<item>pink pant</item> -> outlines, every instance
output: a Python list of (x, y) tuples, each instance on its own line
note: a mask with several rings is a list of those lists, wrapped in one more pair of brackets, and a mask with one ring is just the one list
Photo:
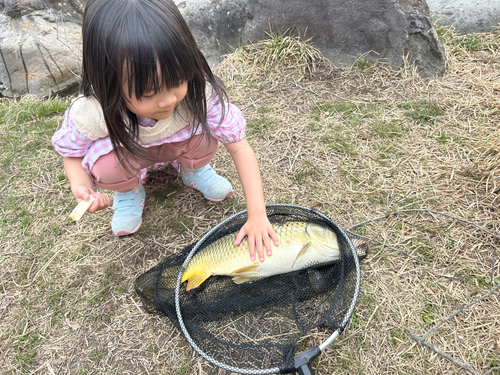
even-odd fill
[(149, 167), (157, 163), (163, 163), (178, 160), (182, 166), (192, 169), (197, 169), (207, 165), (214, 156), (217, 151), (219, 145), (217, 140), (212, 137), (209, 144), (205, 135), (198, 135), (188, 140), (172, 143), (168, 143), (158, 146), (147, 148), (149, 159), (145, 160), (141, 158), (129, 157), (125, 162), (128, 168), (128, 170), (121, 165), (114, 150), (100, 157), (95, 163), (91, 170), (96, 185), (107, 190), (118, 191), (127, 191), (132, 189), (140, 183), (141, 179), (141, 169)]

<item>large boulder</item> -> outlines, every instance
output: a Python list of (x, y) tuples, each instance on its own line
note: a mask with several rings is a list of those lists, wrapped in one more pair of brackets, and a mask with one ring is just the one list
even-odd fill
[(9, 97), (24, 95), (28, 93), (40, 97), (44, 97), (57, 94), (62, 95), (75, 91), (78, 86), (78, 76), (81, 71), (81, 28), (80, 24), (83, 11), (83, 4), (73, 1), (69, 4), (48, 0), (0, 0), (0, 67), (0, 94)]
[(383, 60), (395, 68), (401, 67), (405, 58), (416, 65), (418, 72), (423, 78), (443, 74), (445, 67), (445, 54), (433, 25), (426, 2), (422, 0), (308, 0), (174, 0), (185, 18), (211, 65), (215, 65), (220, 62), (224, 53), (230, 52), (232, 48), (268, 37), (269, 33), (277, 34), (289, 30), (311, 37), (314, 44), (335, 64), (341, 65), (352, 64), (357, 58)]
[[(400, 67), (405, 59), (415, 64), (420, 75), (427, 77), (443, 74), (445, 63), (445, 53), (433, 27), (425, 0), (217, 0), (174, 0), (187, 22), (211, 66), (215, 66), (236, 47), (267, 38), (269, 33), (277, 34), (289, 30), (312, 38), (312, 42), (336, 65), (352, 64), (358, 58), (383, 60), (395, 68)], [(29, 93), (36, 96), (61, 95), (75, 91), (81, 69), (81, 21), (85, 0), (0, 0), (0, 95), (12, 97)]]

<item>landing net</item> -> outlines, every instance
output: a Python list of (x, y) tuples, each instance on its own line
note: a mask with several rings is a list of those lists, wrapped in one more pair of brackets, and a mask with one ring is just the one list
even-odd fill
[(270, 221), (274, 224), (296, 221), (304, 221), (319, 224), (328, 227), (336, 233), (341, 255), (340, 260), (330, 264), (305, 269), (241, 284), (235, 284), (228, 276), (212, 276), (199, 287), (187, 293), (185, 284), (180, 284), (182, 273), (196, 253), (211, 243), (228, 234), (239, 230), (248, 218), (245, 210), (225, 220), (208, 232), (197, 242), (190, 245), (177, 255), (170, 257), (136, 279), (135, 287), (147, 311), (164, 313), (184, 335), (192, 347), (208, 361), (224, 369), (243, 374), (296, 373), (295, 355), (308, 349), (309, 342), (305, 337), (317, 332), (325, 332), (333, 338), (343, 331), (353, 311), (359, 291), (360, 279), (359, 263), (356, 250), (349, 236), (329, 218), (316, 210), (294, 205), (268, 205), (266, 209)]

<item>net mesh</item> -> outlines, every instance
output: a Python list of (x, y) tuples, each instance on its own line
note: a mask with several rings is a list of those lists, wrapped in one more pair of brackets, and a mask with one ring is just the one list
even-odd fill
[(177, 328), (183, 331), (201, 351), (203, 356), (219, 366), (240, 369), (242, 373), (258, 374), (275, 369), (280, 373), (295, 373), (294, 358), (302, 337), (313, 330), (342, 331), (351, 315), (359, 289), (359, 265), (356, 252), (348, 235), (330, 219), (315, 210), (293, 205), (268, 205), (267, 210), (269, 220), (274, 224), (296, 221), (316, 223), (331, 228), (337, 235), (341, 256), (339, 261), (241, 284), (235, 284), (228, 276), (212, 276), (199, 287), (187, 293), (185, 285), (180, 286), (178, 297), (181, 317), (184, 327), (180, 326), (175, 304), (175, 294), (178, 275), (182, 272), (185, 260), (211, 243), (228, 234), (238, 230), (247, 220), (246, 212), (239, 213), (219, 224), (199, 241), (187, 247), (180, 253), (165, 260), (136, 279), (135, 288), (147, 311), (164, 313)]

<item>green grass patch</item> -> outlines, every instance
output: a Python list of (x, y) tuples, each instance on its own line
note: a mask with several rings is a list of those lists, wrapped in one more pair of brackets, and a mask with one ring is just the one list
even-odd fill
[(354, 63), (353, 65), (358, 69), (363, 72), (367, 72), (372, 67), (373, 63), (371, 60), (361, 58), (357, 58)]
[(406, 338), (405, 334), (400, 331), (396, 329), (393, 329), (390, 334), (391, 338), (390, 340), (391, 344), (395, 347), (399, 344), (399, 342), (405, 339)]
[(177, 231), (182, 232), (186, 231), (187, 230), (193, 226), (193, 221), (192, 219), (188, 217), (184, 217), (184, 218), (175, 219), (170, 221), (169, 223), (169, 227)]
[(451, 39), (452, 38), (452, 34), (448, 28), (442, 25), (437, 21), (434, 22), (435, 29), (439, 39), (444, 43)]
[(421, 317), (423, 321), (427, 324), (433, 324), (434, 320), (435, 307), (433, 303), (427, 302), (421, 314)]
[(462, 49), (470, 52), (473, 51), (477, 51), (482, 49), (483, 47), (480, 36), (475, 34), (466, 34), (468, 35), (461, 36), (456, 38), (455, 41), (456, 47), (453, 52), (457, 53)]
[(268, 131), (271, 127), (273, 123), (272, 119), (267, 116), (268, 115), (262, 115), (258, 117), (247, 121), (246, 130), (247, 137), (248, 136), (261, 135)]
[(373, 147), (378, 151), (379, 159), (380, 161), (384, 162), (389, 161), (387, 160), (393, 161), (396, 159), (400, 159), (408, 155), (407, 151), (391, 145), (381, 144), (377, 144)]
[(443, 115), (443, 111), (427, 100), (421, 99), (423, 100), (414, 101), (398, 105), (401, 109), (405, 110), (405, 117), (418, 123), (422, 124), (435, 122), (442, 113)]
[(34, 121), (40, 120), (40, 119), (63, 113), (69, 106), (69, 99), (57, 98), (49, 100), (27, 99), (0, 99), (0, 121), (7, 124), (22, 124)]
[[(62, 114), (69, 106), (69, 99), (60, 99), (42, 100), (30, 98), (22, 98), (20, 99), (0, 99), (0, 130), (3, 134), (0, 138), (0, 170), (10, 170), (13, 165), (19, 166), (21, 170), (33, 173), (33, 169), (38, 157), (49, 150), (53, 151), (51, 137), (60, 125)], [(0, 173), (0, 181), (4, 180), (11, 173)]]
[(273, 110), (273, 108), (269, 107), (261, 106), (263, 107), (259, 107), (257, 111), (260, 114), (264, 114), (271, 113)]
[(400, 121), (396, 120), (392, 120), (390, 121), (377, 121), (372, 124), (372, 129), (379, 137), (386, 138), (391, 138), (402, 137), (405, 133), (405, 129), (401, 126)]
[(35, 361), (36, 355), (36, 349), (39, 344), (41, 340), (41, 335), (37, 332), (33, 331), (29, 331), (24, 332), (24, 328), (27, 328), (27, 321), (25, 326), (24, 324), (21, 329), (23, 330), (18, 338), (14, 342), (12, 346), (16, 352), (14, 358), (17, 363), (19, 370), (23, 373), (28, 373), (32, 366)]
[(103, 359), (105, 355), (102, 349), (98, 347), (96, 347), (92, 350), (91, 354), (91, 358), (93, 361), (98, 363), (99, 362)]
[(448, 143), (449, 139), (448, 135), (447, 135), (446, 131), (442, 130), (436, 138), (437, 142), (443, 144), (444, 144)]
[(173, 184), (169, 184), (163, 188), (155, 190), (151, 192), (150, 196), (155, 202), (164, 204), (170, 206), (173, 202), (175, 198), (176, 193), (183, 191), (184, 187), (180, 184), (175, 183)]
[(320, 138), (320, 142), (328, 146), (335, 151), (341, 154), (352, 154), (355, 149), (353, 144), (352, 144), (350, 139), (346, 137), (342, 137), (341, 135), (334, 135), (332, 136), (326, 135)]
[(311, 178), (314, 183), (318, 180), (317, 179), (321, 177), (321, 171), (318, 167), (308, 160), (306, 160), (303, 164), (303, 168), (298, 172), (296, 173), (294, 177), (297, 183), (301, 184), (306, 183), (311, 180)]

